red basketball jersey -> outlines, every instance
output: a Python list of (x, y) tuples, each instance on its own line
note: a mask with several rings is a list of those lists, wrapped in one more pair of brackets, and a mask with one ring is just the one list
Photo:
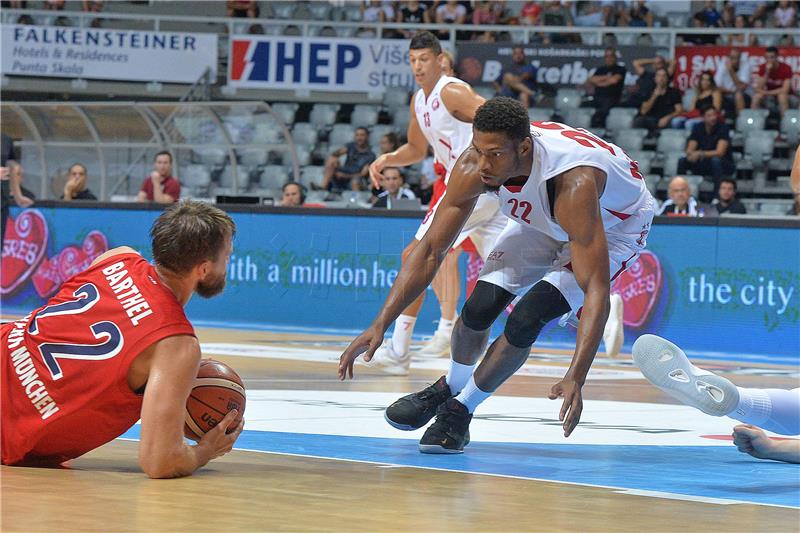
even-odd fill
[(0, 400), (2, 404), (0, 434), (2, 464), (59, 463), (79, 456), (121, 435), (139, 419), (143, 397), (130, 390), (127, 381), (128, 370), (134, 359), (149, 346), (165, 337), (195, 334), (181, 306), (170, 289), (161, 282), (154, 267), (136, 253), (125, 253), (108, 258), (66, 281), (58, 293), (43, 306), (23, 319), (2, 326), (0, 366)]

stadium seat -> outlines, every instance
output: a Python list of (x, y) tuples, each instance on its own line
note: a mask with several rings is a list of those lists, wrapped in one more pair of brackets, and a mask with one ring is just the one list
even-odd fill
[(579, 108), (574, 108), (568, 109), (563, 112), (565, 123), (574, 128), (590, 128), (592, 115), (595, 113), (595, 109), (591, 108)]
[(494, 97), (496, 93), (495, 89), (493, 87), (485, 86), (479, 86), (477, 87), (473, 87), (474, 92), (483, 97), (484, 99), (488, 100)]
[(363, 104), (355, 105), (353, 112), (352, 112), (350, 121), (353, 126), (361, 126), (370, 127), (375, 124), (377, 124), (378, 118), (378, 107), (373, 105)]
[(329, 136), (328, 142), (330, 150), (336, 150), (344, 146), (348, 143), (353, 142), (354, 138), (355, 128), (349, 124), (335, 124), (332, 129)]
[(614, 107), (610, 109), (605, 122), (606, 129), (615, 132), (619, 132), (628, 129), (632, 127), (633, 120), (639, 110), (634, 108), (618, 107)]
[(633, 152), (640, 152), (643, 148), (643, 144), (647, 134), (647, 130), (640, 128), (630, 128), (618, 132), (615, 138), (615, 144), (627, 152), (633, 157)]
[[(311, 163), (311, 147), (300, 145), (295, 145), (295, 152), (298, 160), (298, 164), (301, 168)], [(292, 157), (292, 151), (287, 149), (282, 153), (282, 162), (284, 167), (291, 168), (293, 164)]]
[(237, 176), (236, 187), (234, 187), (234, 183), (233, 170), (232, 166), (227, 166), (220, 175), (219, 180), (220, 186), (241, 192), (247, 190), (249, 183), (249, 171), (246, 167), (240, 166), (237, 167)]
[(206, 187), (210, 184), (211, 178), (210, 172), (208, 170), (205, 166), (196, 164), (188, 165), (180, 175), (181, 185), (194, 188), (196, 189)]
[(409, 103), (409, 96), (406, 91), (399, 89), (392, 89), (386, 91), (383, 95), (383, 105), (389, 108), (393, 108), (402, 107), (408, 109)]
[(272, 144), (283, 142), (282, 133), (282, 129), (272, 120), (266, 120), (262, 121), (256, 122), (253, 134), (253, 143)]
[(555, 102), (555, 106), (557, 110), (562, 111), (572, 108), (576, 108), (580, 106), (582, 98), (581, 92), (576, 89), (559, 88), (557, 92)]
[(314, 125), (320, 128), (329, 129), (336, 123), (336, 116), (340, 106), (337, 104), (315, 104), (309, 116), (309, 122)]
[(528, 108), (528, 115), (530, 122), (536, 122), (549, 121), (551, 118), (553, 113), (553, 109), (545, 108)]
[(280, 118), (286, 126), (290, 126), (294, 121), (295, 114), (299, 106), (297, 103), (274, 103), (271, 107), (274, 114)]
[(265, 148), (259, 147), (242, 148), (238, 150), (239, 159), (242, 166), (250, 168), (259, 167), (266, 165), (268, 157), (268, 152)]
[(738, 132), (746, 136), (748, 131), (759, 130), (763, 130), (769, 111), (765, 109), (744, 109), (739, 114), (736, 120), (735, 129)]
[[(379, 146), (380, 138), (386, 134), (393, 131), (397, 131), (394, 126), (377, 124), (372, 127), (370, 133), (370, 145), (377, 155), (379, 151)], [(402, 133), (406, 132), (403, 129)]]
[(792, 206), (792, 200), (774, 199), (761, 199), (759, 207), (759, 214), (766, 216), (785, 216), (787, 212)]
[(295, 2), (281, 1), (277, 2), (271, 2), (270, 6), (274, 14), (275, 18), (282, 19), (292, 19), (295, 9)]
[(663, 165), (663, 174), (668, 177), (674, 177), (677, 173), (677, 169), (678, 161), (683, 155), (682, 151), (679, 153), (671, 152), (666, 154)]
[(668, 21), (670, 27), (677, 28), (684, 28), (688, 27), (688, 18), (687, 12), (670, 12), (666, 14), (666, 18)]
[(399, 112), (395, 114), (394, 113), (392, 125), (394, 130), (400, 133), (406, 133), (411, 119), (410, 115), (407, 111), (405, 112)]
[(629, 33), (616, 33), (617, 44), (627, 46), (634, 45), (639, 35), (635, 33)]
[(679, 154), (681, 157), (685, 152), (685, 148), (688, 137), (688, 133), (683, 129), (665, 129), (661, 131), (656, 144), (656, 151), (666, 156), (670, 154)]
[(796, 110), (787, 110), (781, 119), (780, 130), (789, 146), (797, 145), (800, 141), (800, 110), (794, 109)]
[(318, 138), (318, 130), (313, 124), (307, 123), (295, 123), (292, 129), (292, 138), (295, 144), (299, 145), (312, 147), (316, 145)]
[(289, 175), (285, 167), (278, 165), (269, 165), (264, 168), (260, 178), (260, 185), (262, 188), (275, 189), (281, 189), (284, 184), (288, 181)]
[(312, 19), (317, 21), (332, 20), (331, 16), (332, 5), (328, 2), (309, 2), (308, 8), (310, 12)]
[(745, 137), (744, 152), (745, 156), (751, 161), (754, 167), (760, 167), (765, 166), (768, 161), (772, 156), (777, 132), (773, 130), (767, 130), (757, 131), (749, 131)]
[(648, 190), (653, 196), (656, 196), (658, 188), (658, 184), (661, 178), (658, 176), (645, 175), (645, 183)]
[(228, 154), (227, 149), (219, 148), (210, 147), (195, 151), (195, 153), (203, 164), (214, 169), (219, 169), (226, 165)]
[(320, 184), (323, 178), (324, 168), (323, 166), (309, 166), (304, 167), (301, 174), (301, 183), (308, 188), (310, 188), (312, 184)]

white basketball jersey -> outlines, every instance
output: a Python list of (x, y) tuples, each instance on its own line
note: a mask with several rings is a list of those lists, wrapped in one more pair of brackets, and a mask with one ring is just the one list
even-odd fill
[(560, 241), (567, 241), (569, 237), (552, 214), (547, 187), (547, 181), (568, 170), (580, 166), (596, 167), (607, 174), (605, 189), (599, 199), (605, 232), (619, 225), (642, 209), (652, 209), (653, 199), (646, 187), (643, 176), (638, 170), (638, 164), (630, 159), (621, 148), (584, 130), (553, 122), (537, 122), (532, 124), (530, 129), (533, 140), (533, 165), (530, 177), (523, 186), (502, 186), (498, 192), (502, 213), (516, 222), (536, 229)]
[(443, 88), (450, 83), (458, 83), (468, 85), (456, 77), (442, 76), (426, 99), (423, 89), (417, 90), (414, 107), (419, 126), (434, 152), (435, 159), (446, 167), (447, 173), (445, 178), (446, 182), (458, 158), (466, 148), (470, 145), (472, 137), (472, 124), (458, 120), (446, 108), (440, 94)]

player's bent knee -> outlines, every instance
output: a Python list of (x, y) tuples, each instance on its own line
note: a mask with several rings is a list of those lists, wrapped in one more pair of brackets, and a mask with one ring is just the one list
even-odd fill
[(570, 310), (569, 304), (558, 289), (547, 282), (541, 280), (516, 304), (514, 309), (507, 319), (504, 334), (508, 342), (512, 345), (519, 348), (528, 348), (534, 343), (544, 326), (555, 318), (562, 315)]
[(475, 331), (483, 331), (489, 328), (499, 315), (514, 298), (513, 294), (500, 287), (484, 281), (478, 281), (472, 293), (463, 306), (460, 317), (463, 324), (468, 328)]

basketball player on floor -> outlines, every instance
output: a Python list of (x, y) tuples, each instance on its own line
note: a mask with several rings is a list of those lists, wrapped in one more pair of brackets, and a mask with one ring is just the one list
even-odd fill
[(225, 212), (201, 202), (183, 202), (163, 213), (151, 227), (154, 266), (129, 247), (114, 248), (95, 259), (89, 268), (66, 281), (54, 298), (24, 318), (1, 326), (0, 390), (2, 434), (0, 438), (2, 465), (55, 465), (81, 455), (118, 437), (142, 418), (138, 460), (146, 475), (156, 478), (185, 477), (215, 458), (230, 451), (244, 424), (235, 425), (236, 411), (231, 411), (195, 445), (184, 444), (183, 433), (186, 402), (198, 371), (201, 354), (199, 343), (183, 309), (194, 292), (207, 299), (223, 291), (235, 225)]
[[(523, 365), (539, 332), (549, 322), (574, 309), (580, 318), (574, 356), (564, 378), (551, 388), (549, 399), (564, 398), (559, 415), (566, 438), (577, 426), (583, 408), (581, 390), (598, 347), (609, 312), (610, 283), (633, 262), (644, 247), (654, 212), (654, 202), (634, 161), (622, 149), (583, 130), (552, 122), (529, 123), (526, 109), (515, 99), (496, 97), (478, 108), (473, 123), (473, 141), (454, 166), (451, 183), (434, 217), (432, 226), (404, 263), (382, 309), (370, 327), (352, 342), (340, 358), (339, 378), (352, 377), (354, 360), (362, 353), (367, 361), (375, 353), (390, 322), (426, 287), (482, 194), (489, 190), (499, 198), (502, 211), (511, 221), (500, 235), (455, 326), (452, 339), (452, 357), (448, 373), (426, 389), (402, 398), (387, 408), (385, 418), (397, 429), (412, 430), (422, 427), (436, 414), (419, 443), (424, 453), (460, 453), (469, 441), (468, 428), (475, 408)], [(504, 331), (490, 346), (477, 366), (488, 342), (491, 325), (516, 295), (522, 295), (507, 320)]]
[[(415, 35), (410, 42), (410, 65), (416, 81), (421, 87), (412, 98), (406, 143), (393, 152), (382, 155), (370, 165), (370, 174), (374, 183), (378, 184), (383, 168), (407, 166), (423, 160), (429, 143), (434, 150), (439, 178), (434, 184), (434, 192), (429, 209), (413, 240), (403, 252), (404, 261), (429, 229), (435, 211), (444, 194), (453, 167), (458, 157), (469, 144), (472, 136), (471, 124), (476, 110), (485, 100), (474, 92), (468, 84), (456, 78), (444, 74), (443, 69), (449, 65), (436, 36), (425, 30)], [(432, 286), (440, 302), (441, 316), (435, 336), (419, 353), (423, 356), (436, 357), (449, 353), (450, 339), (455, 318), (461, 283), (458, 267), (458, 253), (467, 240), (485, 260), (495, 240), (505, 226), (506, 220), (499, 211), (497, 197), (482, 195), (474, 211), (453, 243), (456, 252), (448, 255)], [(392, 375), (404, 375), (408, 373), (410, 360), (409, 348), (417, 316), (424, 300), (424, 292), (397, 316), (392, 336), (387, 338), (374, 357), (372, 366)]]
[(726, 416), (745, 423), (734, 428), (734, 442), (739, 450), (758, 458), (800, 463), (800, 440), (779, 441), (770, 439), (760, 428), (783, 435), (800, 435), (800, 387), (792, 390), (774, 389), (755, 389), (738, 387), (727, 379), (694, 366), (679, 347), (663, 338), (648, 334), (638, 338), (633, 346), (633, 357), (643, 374), (652, 384), (682, 402), (712, 416)]

